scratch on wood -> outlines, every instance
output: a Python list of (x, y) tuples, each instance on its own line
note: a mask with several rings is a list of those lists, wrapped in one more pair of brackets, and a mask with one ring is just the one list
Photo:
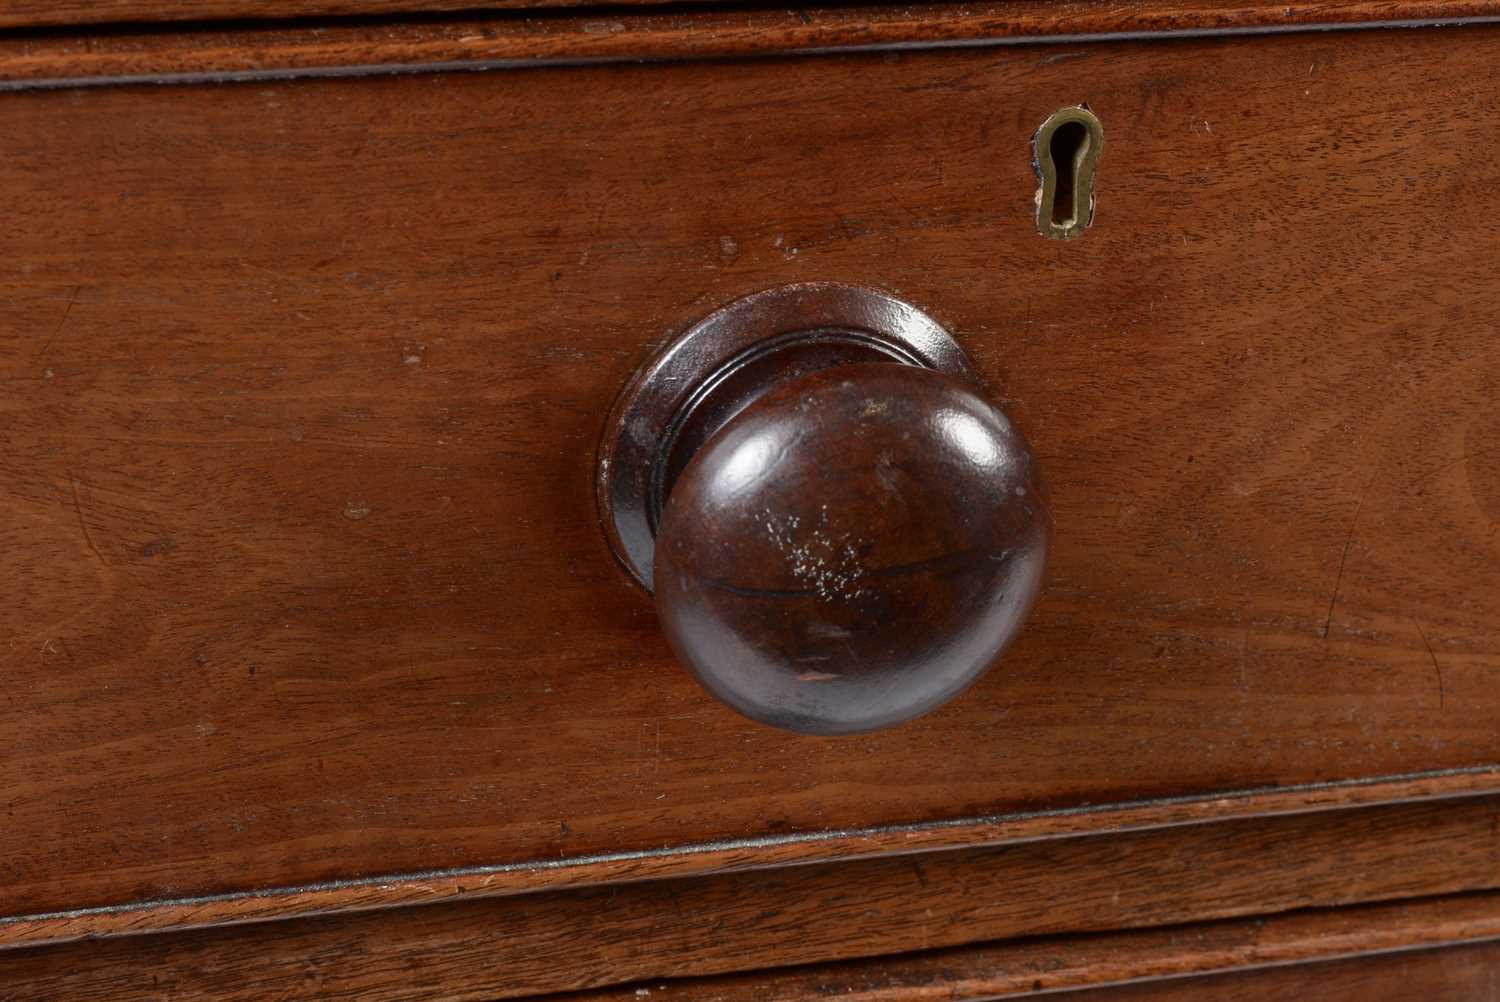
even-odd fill
[(1343, 548), (1333, 591), (1324, 625), (1321, 632), (1322, 638), (1327, 639), (1331, 628), (1331, 624), (1340, 592), (1342, 579), (1349, 551), (1353, 543), (1365, 501), (1379, 473), (1378, 468), (1376, 473), (1372, 475), (1361, 494)]
[(1236, 687), (1242, 700), (1246, 699), (1250, 692), (1250, 686), (1247, 675), (1248, 637), (1248, 630), (1243, 627), (1240, 631), (1236, 677)]
[(1420, 623), (1413, 620), (1413, 624), (1417, 630), (1428, 653), (1437, 678), (1439, 693), (1439, 708), (1443, 709), (1445, 705), (1445, 686), (1442, 672), (1434, 651)]
[(62, 330), (76, 301), (76, 295), (81, 286), (75, 285), (69, 290), (64, 311), (59, 321), (38, 355), (38, 360), (45, 359), (53, 344)]
[(109, 567), (109, 563), (104, 557), (93, 540), (82, 510), (79, 489), (79, 481), (69, 473), (74, 510), (83, 536), (89, 548), (102, 565)]

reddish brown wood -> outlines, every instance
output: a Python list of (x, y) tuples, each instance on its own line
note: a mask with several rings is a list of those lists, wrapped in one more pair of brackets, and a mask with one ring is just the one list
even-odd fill
[[(1373, 994), (1349, 994), (1351, 1002), (1438, 998), (1469, 1002), (1491, 997), (1477, 990), (1500, 970), (1500, 947), (1490, 941), (1473, 951), (1451, 947), (1500, 939), (1500, 895), (1485, 893), (1400, 903), (1313, 910), (1268, 917), (1070, 937), (1048, 937), (702, 979), (659, 980), (566, 995), (566, 1002), (627, 1002), (648, 997), (653, 1002), (799, 1002), (830, 997), (849, 1002), (940, 1002), (1008, 998), (1132, 982), (1149, 982), (1138, 987), (1071, 994), (1067, 998), (1108, 1000), (1129, 998), (1238, 999), (1345, 998), (1332, 991), (1357, 984)], [(1428, 995), (1415, 979), (1430, 971), (1459, 976), (1432, 986), (1451, 994)], [(1372, 975), (1345, 982), (1346, 971)], [(1233, 978), (1221, 975), (1249, 970), (1260, 973)], [(1327, 961), (1367, 958), (1335, 967)], [(1264, 969), (1299, 965), (1283, 972)]]
[[(553, 71), (5, 95), (0, 178), (11, 208), (0, 236), (1, 575), (18, 586), (0, 615), (4, 669), (0, 912), (10, 915), (437, 868), (512, 863), (531, 882), (549, 861), (751, 838), (1483, 765), (1500, 759), (1495, 515), (1500, 483), (1486, 457), (1500, 428), (1492, 348), (1500, 301), (1491, 255), (1500, 165), (1479, 157), (1496, 100), (1500, 34), (1458, 30)], [(671, 661), (646, 600), (623, 580), (599, 536), (590, 487), (597, 438), (614, 393), (652, 346), (736, 295), (805, 277), (874, 284), (930, 309), (959, 336), (1043, 460), (1059, 524), (1051, 581), (1004, 674), (917, 725), (852, 741), (807, 741), (743, 723), (708, 701)], [(1029, 138), (1047, 113), (1086, 99), (1109, 130), (1094, 228), (1066, 246), (1036, 236)], [(1434, 223), (1434, 193), (1467, 210)]]
[[(625, 983), (657, 992), (660, 980), (884, 955), (1000, 939), (1070, 934), (1072, 943), (1035, 939), (1010, 951), (1032, 978), (1052, 987), (1375, 950), (1497, 935), (1500, 925), (1494, 900), (1455, 910), (1383, 911), (1365, 920), (1332, 916), (1284, 936), (1246, 937), (1243, 930), (1204, 937), (1176, 931), (1177, 949), (1164, 952), (1161, 936), (1098, 951), (1077, 934), (1399, 898), (1419, 890), (1441, 893), (1500, 887), (1500, 798), (1280, 818), (939, 854), (518, 897), (0, 952), (0, 989), (10, 999), (276, 998), (390, 1000), (499, 998)], [(761, 971), (772, 1000), (799, 975)], [(1049, 976), (1035, 968), (1061, 957)]]
[[(392, 20), (372, 24), (330, 22), (319, 26), (199, 27), (90, 34), (23, 34), (0, 39), (0, 88), (195, 79), (278, 79), (293, 74), (352, 74), (435, 69), (496, 69), (515, 65), (731, 57), (837, 50), (902, 49), (961, 44), (983, 46), (1041, 41), (1075, 43), (1124, 35), (1184, 36), (1389, 25), (1482, 23), (1500, 18), (1500, 0), (1248, 0), (1154, 0), (1126, 5), (1089, 0), (1055, 3), (1044, 0), (990, 0), (974, 4), (933, 3), (715, 12), (622, 12), (597, 16), (532, 16), (498, 14), (486, 17)], [(143, 0), (65, 4), (41, 2), (28, 12), (0, 2), (0, 26), (36, 23), (35, 17), (115, 16), (129, 3), (133, 16), (152, 17), (190, 9)], [(262, 6), (267, 0), (205, 0), (198, 16), (218, 15), (286, 13), (290, 5)], [(1073, 52), (1050, 53), (1051, 58), (1072, 59)]]

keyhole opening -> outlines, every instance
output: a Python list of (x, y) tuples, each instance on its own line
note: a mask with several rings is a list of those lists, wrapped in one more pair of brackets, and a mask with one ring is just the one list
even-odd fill
[(1079, 164), (1087, 153), (1089, 140), (1088, 130), (1080, 121), (1071, 121), (1061, 124), (1053, 133), (1050, 145), (1050, 153), (1056, 172), (1052, 213), (1052, 221), (1058, 227), (1070, 227), (1076, 224), (1078, 215), (1075, 194), (1075, 180)]
[(1038, 130), (1033, 142), (1034, 161), (1041, 186), (1037, 193), (1037, 226), (1040, 233), (1051, 239), (1074, 239), (1092, 224), (1095, 204), (1095, 175), (1103, 141), (1103, 130), (1098, 118), (1084, 105), (1062, 109), (1050, 116)]

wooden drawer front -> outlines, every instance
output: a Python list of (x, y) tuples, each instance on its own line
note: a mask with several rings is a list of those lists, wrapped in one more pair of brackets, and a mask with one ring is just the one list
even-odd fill
[[(4, 656), (0, 914), (430, 868), (543, 861), (664, 846), (1484, 766), (1500, 757), (1500, 621), (1497, 320), (1493, 216), (1500, 207), (1500, 163), (1483, 155), (1500, 85), (1500, 33), (1477, 28), (1027, 48), (203, 86), (108, 88), (0, 94), (0, 178), (9, 206), (0, 236), (0, 573), (12, 586), (0, 616)], [(591, 491), (595, 449), (609, 403), (650, 347), (742, 293), (813, 278), (882, 287), (928, 310), (955, 332), (1041, 456), (1058, 522), (1047, 588), (1014, 650), (975, 690), (931, 717), (894, 730), (835, 741), (796, 737), (744, 722), (706, 697), (670, 659), (647, 597), (629, 585), (603, 545)], [(1106, 129), (1095, 225), (1081, 240), (1051, 243), (1035, 233), (1030, 136), (1049, 112), (1086, 100)]]

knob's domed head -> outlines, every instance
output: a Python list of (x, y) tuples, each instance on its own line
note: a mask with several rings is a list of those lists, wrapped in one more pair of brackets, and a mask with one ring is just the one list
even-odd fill
[(964, 380), (916, 366), (874, 363), (831, 367), (774, 388), (731, 419), (695, 454), (671, 488), (657, 532), (653, 585), (662, 624), (679, 657), (713, 695), (754, 720), (806, 733), (837, 734), (890, 726), (927, 712), (960, 693), (984, 672), (1014, 636), (1040, 587), (1050, 525), (1036, 462), (1020, 434)]

